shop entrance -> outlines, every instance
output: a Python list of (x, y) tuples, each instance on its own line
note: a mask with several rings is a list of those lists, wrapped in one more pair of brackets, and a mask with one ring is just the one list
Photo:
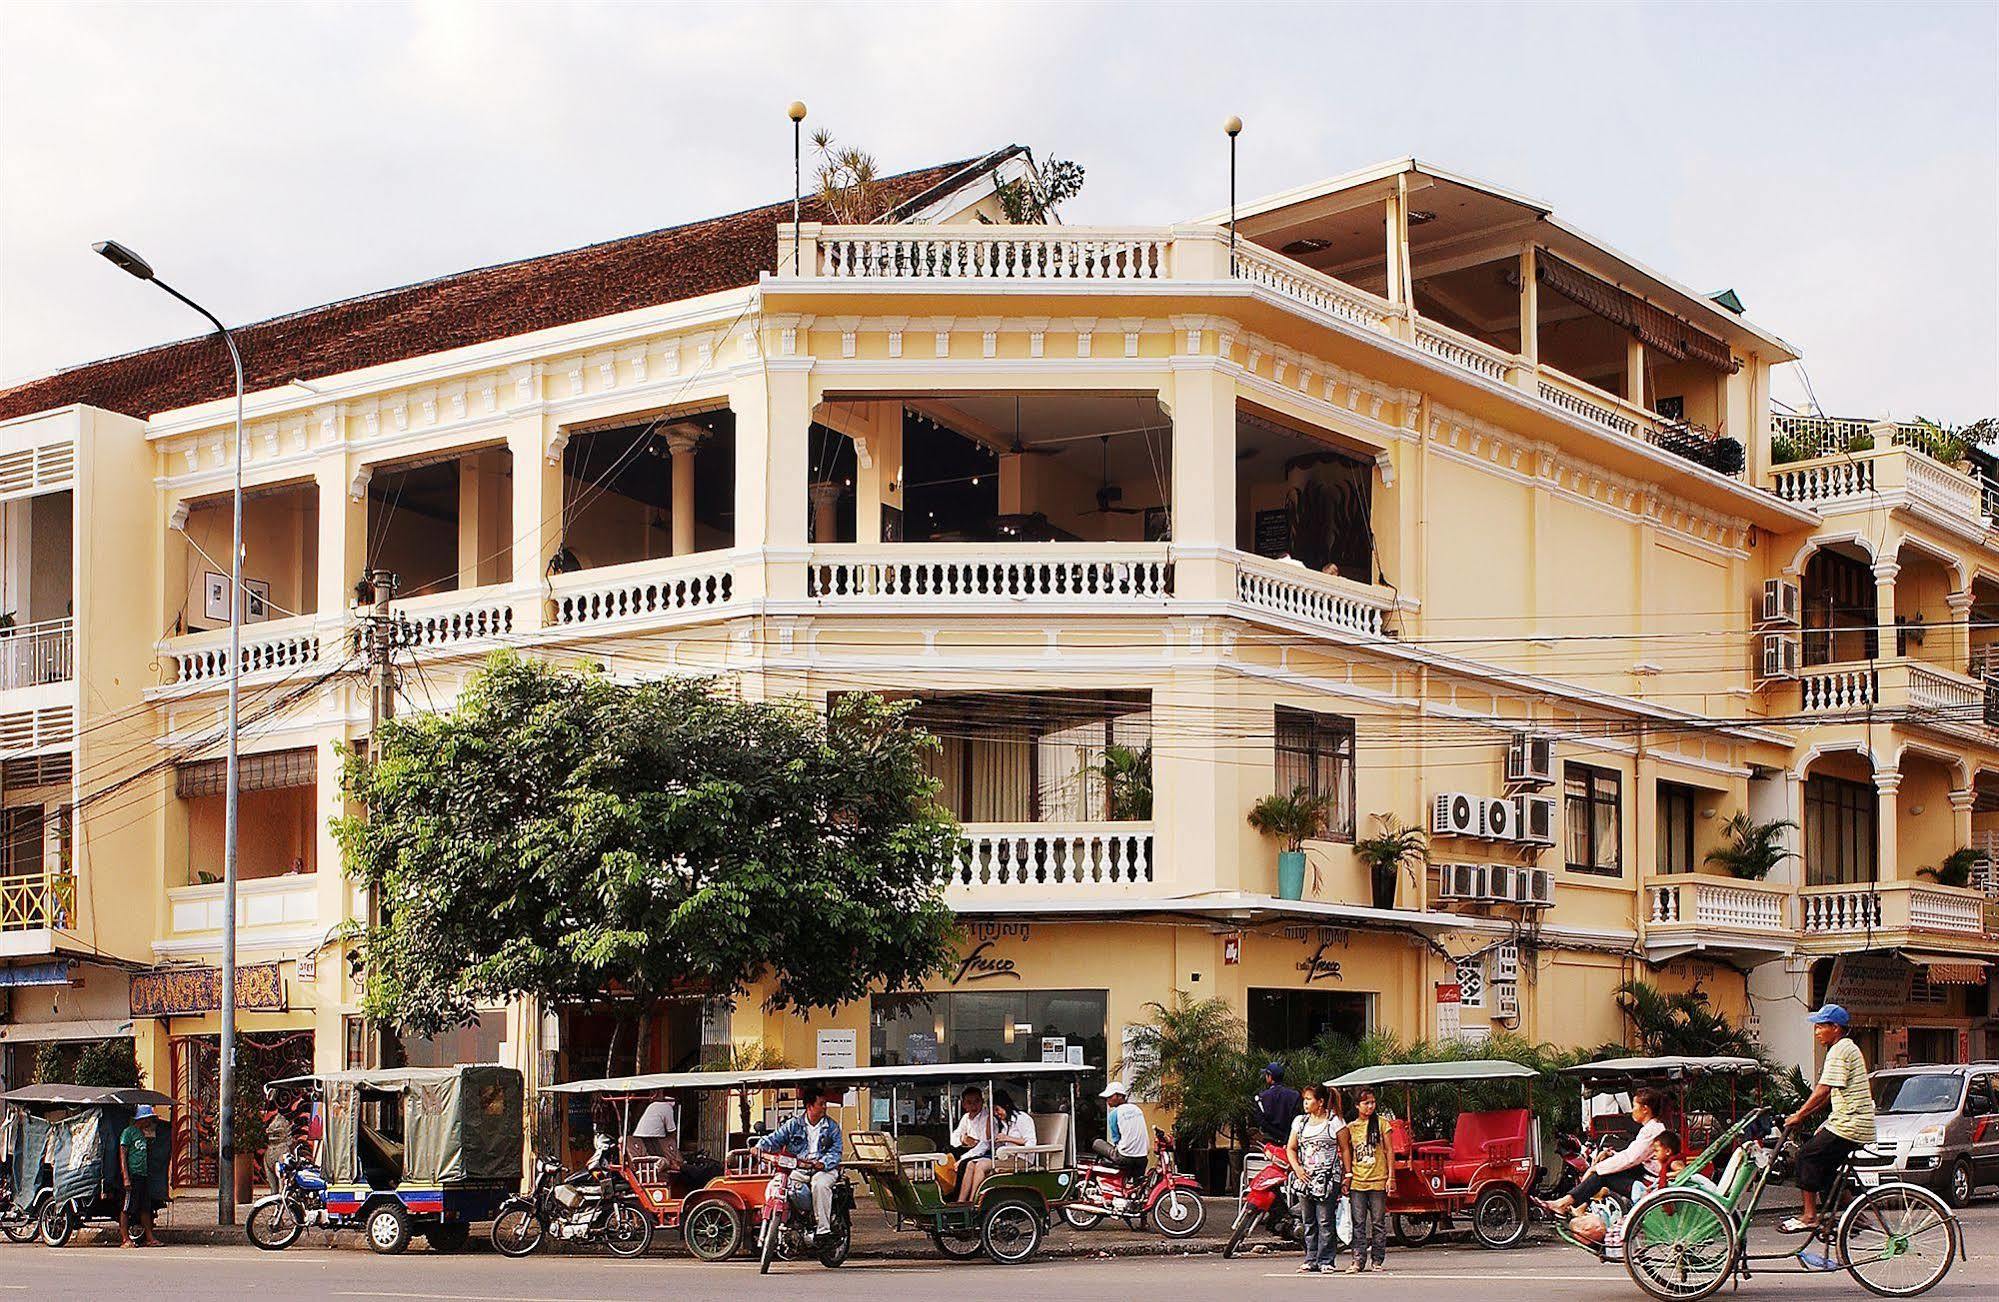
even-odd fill
[(1280, 1054), (1306, 1049), (1330, 1031), (1356, 1041), (1366, 1035), (1371, 1026), (1372, 994), (1341, 991), (1251, 988), (1248, 999), (1248, 1032), (1250, 1044), (1257, 1050)]
[[(170, 1178), (175, 1187), (213, 1187), (216, 1182), (220, 1051), (216, 1035), (170, 1037), (172, 1099)], [(247, 1097), (257, 1098), (259, 1083), (312, 1072), (313, 1068), (313, 1031), (238, 1036), (238, 1079), (252, 1085)]]

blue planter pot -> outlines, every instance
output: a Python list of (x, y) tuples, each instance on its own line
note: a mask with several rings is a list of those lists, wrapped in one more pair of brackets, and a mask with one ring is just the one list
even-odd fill
[(1278, 853), (1278, 897), (1287, 900), (1298, 900), (1302, 898), (1306, 864), (1305, 852), (1288, 850)]

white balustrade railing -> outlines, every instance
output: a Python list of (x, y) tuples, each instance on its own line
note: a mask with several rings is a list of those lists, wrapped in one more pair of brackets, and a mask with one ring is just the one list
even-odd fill
[(1353, 323), (1374, 329), (1382, 329), (1400, 313), (1387, 301), (1254, 244), (1238, 242), (1234, 257), (1234, 278), (1257, 284), (1284, 296)]
[[(272, 877), (250, 878), (239, 881), (236, 907), (239, 928), (309, 927), (319, 920), (318, 879), (314, 873), (296, 873)], [(225, 916), (222, 883), (212, 882), (169, 889), (169, 929), (175, 936), (221, 932)]]
[(1620, 435), (1630, 437), (1636, 434), (1641, 422), (1635, 417), (1624, 413), (1608, 403), (1575, 392), (1572, 388), (1544, 377), (1537, 380), (1537, 392), (1543, 400), (1560, 409)]
[(1873, 666), (1863, 664), (1822, 666), (1804, 670), (1799, 679), (1802, 713), (1841, 713), (1866, 709), (1880, 702), (1878, 673)]
[(1973, 725), (1981, 721), (1984, 703), (1984, 688), (1981, 682), (1911, 662), (1908, 667), (1909, 683), (1909, 703), (1913, 708), (1938, 712), (1948, 715), (1946, 721)]
[(1870, 500), (1876, 493), (1875, 465), (1873, 459), (1840, 459), (1807, 464), (1794, 463), (1776, 468), (1773, 474), (1773, 490), (1779, 497), (1802, 505), (1815, 506)]
[(819, 600), (899, 603), (972, 602), (1162, 601), (1172, 595), (1172, 567), (1164, 544), (1057, 544), (1023, 543), (976, 547), (948, 544), (835, 545), (815, 548), (807, 570), (808, 596)]
[(817, 237), (817, 274), (827, 278), (993, 279), (1122, 281), (1168, 279), (1171, 233), (1161, 229), (1098, 229), (1074, 227), (974, 225), (959, 227), (919, 226), (823, 227)]
[(1917, 886), (1909, 889), (1909, 926), (1913, 929), (1982, 936), (1984, 929), (1984, 903), (1978, 894)]
[(1696, 878), (1656, 881), (1648, 886), (1648, 922), (1656, 927), (1689, 924), (1703, 928), (1718, 928), (1742, 932), (1789, 933), (1785, 907), (1785, 891), (1762, 889), (1723, 879)]
[(1504, 383), (1508, 372), (1518, 361), (1480, 342), (1419, 318), (1414, 324), (1414, 339), (1419, 348), (1459, 367)]
[(1912, 498), (1946, 513), (1955, 519), (1976, 520), (1984, 517), (1984, 502), (1980, 482), (1914, 448), (1904, 448), (1905, 467), (1904, 472), (1908, 493)]
[(484, 596), (454, 593), (441, 598), (422, 598), (410, 603), (391, 604), (391, 616), (398, 628), (401, 645), (420, 651), (436, 651), (484, 646), (508, 639), (514, 630), (514, 607), (504, 593)]
[(1772, 413), (1771, 420), (1773, 432), (1791, 440), (1796, 447), (1808, 457), (1824, 455), (1844, 451), (1854, 439), (1867, 434), (1873, 421)]
[(1801, 931), (1808, 936), (1862, 932), (1881, 929), (1883, 913), (1881, 894), (1873, 886), (1824, 890), (1808, 889), (1799, 896)]
[(1384, 636), (1387, 613), (1394, 608), (1393, 595), (1331, 576), (1315, 573), (1300, 565), (1236, 553), (1236, 600), (1242, 605), (1366, 637)]
[(1037, 892), (1090, 891), (1097, 888), (1130, 888), (1151, 883), (1154, 873), (1152, 824), (1125, 822), (1090, 824), (966, 824), (951, 868), (950, 885), (978, 892), (1007, 889)]
[(69, 681), (74, 677), (74, 622), (70, 617), (40, 621), (11, 629), (0, 629), (0, 690), (29, 687)]
[[(317, 663), (321, 657), (320, 639), (310, 615), (270, 625), (245, 625), (241, 633), (241, 673), (246, 676), (258, 673), (300, 669)], [(162, 651), (172, 670), (171, 686), (217, 683), (226, 679), (230, 673), (229, 632), (225, 628), (169, 639)]]
[(644, 622), (719, 610), (728, 606), (735, 597), (735, 557), (724, 552), (642, 562), (563, 574), (552, 581), (553, 624), (561, 629)]

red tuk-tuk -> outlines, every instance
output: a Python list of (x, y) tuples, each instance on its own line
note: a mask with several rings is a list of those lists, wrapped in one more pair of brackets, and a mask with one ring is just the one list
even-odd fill
[[(1349, 1099), (1353, 1089), (1402, 1086), (1402, 1113), (1394, 1115), (1384, 1098), (1379, 1113), (1385, 1116), (1394, 1168), (1386, 1202), (1398, 1243), (1413, 1247), (1427, 1243), (1439, 1232), (1457, 1229), (1462, 1218), (1481, 1247), (1499, 1249), (1518, 1245), (1526, 1235), (1528, 1194), (1537, 1173), (1538, 1123), (1531, 1105), (1534, 1069), (1506, 1060), (1468, 1060), (1384, 1065), (1358, 1069), (1329, 1082)], [(1527, 1081), (1523, 1107), (1458, 1111), (1449, 1135), (1418, 1137), (1411, 1128), (1416, 1087), (1446, 1085), (1465, 1086)]]

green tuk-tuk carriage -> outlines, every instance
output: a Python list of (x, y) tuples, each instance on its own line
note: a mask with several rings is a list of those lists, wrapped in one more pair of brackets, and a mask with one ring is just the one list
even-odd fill
[[(140, 1105), (167, 1109), (173, 1102), (165, 1095), (141, 1088), (115, 1088), (38, 1083), (0, 1095), (0, 1106), (12, 1110), (10, 1152), (11, 1188), (6, 1217), (7, 1237), (23, 1241), (37, 1232), (47, 1245), (61, 1248), (85, 1221), (116, 1219), (123, 1206), (125, 1184), (119, 1159), (119, 1139)], [(160, 1143), (146, 1178), (155, 1204), (164, 1204), (168, 1193), (167, 1145)]]

